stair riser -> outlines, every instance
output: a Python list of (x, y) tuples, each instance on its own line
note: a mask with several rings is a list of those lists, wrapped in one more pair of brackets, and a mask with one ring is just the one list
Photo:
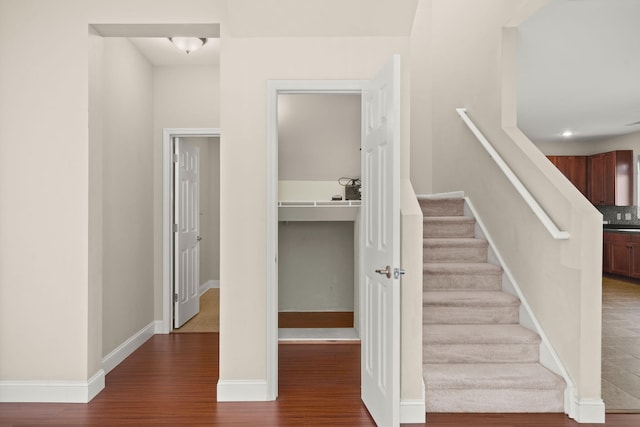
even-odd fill
[(466, 413), (502, 413), (535, 412), (560, 413), (564, 411), (564, 390), (495, 389), (426, 389), (426, 412)]
[(429, 223), (424, 225), (423, 232), (423, 237), (428, 238), (470, 238), (474, 237), (475, 231), (473, 224), (437, 224)]
[(423, 273), (423, 280), (424, 290), (478, 290), (497, 291), (502, 289), (502, 275), (483, 275), (461, 274), (439, 274)]
[(423, 359), (424, 363), (531, 363), (538, 362), (539, 358), (539, 344), (532, 344), (425, 344), (423, 351)]
[(472, 306), (468, 307), (450, 306), (430, 306), (426, 303), (423, 312), (423, 323), (428, 324), (486, 324), (490, 323), (505, 324), (513, 324), (518, 323), (519, 319), (518, 307), (506, 306), (502, 306), (476, 307)]
[(418, 200), (424, 216), (460, 216), (464, 215), (464, 199), (459, 199), (455, 200)]
[(423, 262), (467, 262), (469, 263), (482, 262), (487, 262), (487, 247), (428, 247), (423, 249)]

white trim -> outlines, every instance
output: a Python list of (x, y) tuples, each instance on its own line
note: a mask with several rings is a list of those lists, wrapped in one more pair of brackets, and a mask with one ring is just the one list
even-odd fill
[(34, 381), (30, 380), (20, 381), (0, 381), (0, 402), (9, 403), (89, 403), (105, 386), (105, 372), (101, 369), (87, 381)]
[(498, 153), (471, 120), (468, 115), (465, 108), (456, 108), (457, 112), (468, 127), (487, 152), (530, 208), (542, 223), (554, 239), (561, 240), (565, 240), (570, 238), (570, 234), (565, 231), (560, 231), (556, 225), (542, 208), (531, 194)]
[(259, 380), (219, 380), (217, 386), (217, 402), (233, 402), (266, 401), (272, 400), (265, 380), (257, 379)]
[(162, 148), (163, 154), (162, 164), (163, 174), (163, 209), (162, 233), (163, 245), (163, 281), (162, 296), (163, 304), (162, 325), (160, 333), (167, 334), (171, 332), (172, 326), (172, 291), (171, 286), (172, 262), (171, 258), (172, 246), (172, 238), (171, 228), (173, 215), (171, 195), (171, 182), (172, 178), (171, 174), (172, 156), (171, 143), (173, 137), (221, 137), (220, 128), (163, 128)]
[(426, 391), (426, 387), (424, 382), (424, 378), (422, 378), (422, 397), (420, 400), (416, 399), (401, 399), (400, 404), (400, 423), (403, 424), (412, 423), (421, 424), (426, 423), (426, 401), (425, 397)]
[(161, 327), (162, 321), (153, 321), (133, 335), (102, 359), (103, 370), (108, 373), (112, 370), (156, 333), (156, 328)]
[(276, 400), (278, 393), (278, 277), (277, 272), (278, 236), (278, 147), (277, 104), (278, 94), (293, 93), (362, 93), (365, 81), (359, 80), (267, 80), (267, 131), (266, 222), (266, 269), (267, 273), (266, 306), (266, 319), (265, 323), (266, 333), (266, 383), (269, 400)]
[(605, 423), (605, 405), (602, 399), (586, 399), (578, 400), (575, 395), (571, 403), (572, 410), (569, 416), (579, 423)]
[(572, 418), (575, 411), (573, 408), (573, 403), (576, 399), (576, 387), (564, 365), (552, 346), (542, 327), (535, 316), (532, 310), (514, 278), (514, 277), (501, 255), (497, 249), (482, 220), (469, 198), (465, 196), (465, 209), (469, 210), (471, 215), (475, 218), (477, 229), (481, 237), (488, 241), (490, 252), (489, 261), (501, 266), (503, 270), (503, 290), (509, 293), (514, 293), (520, 300), (520, 322), (525, 326), (539, 334), (541, 338), (540, 349), (540, 364), (562, 377), (567, 384), (564, 395), (564, 412)]

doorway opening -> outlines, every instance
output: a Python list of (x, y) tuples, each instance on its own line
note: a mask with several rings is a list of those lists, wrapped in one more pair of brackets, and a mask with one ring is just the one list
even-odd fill
[[(198, 200), (207, 199), (207, 209), (200, 202), (197, 213), (197, 224), (202, 225), (202, 218), (206, 218), (204, 227), (199, 227), (201, 240), (197, 241), (198, 249), (197, 266), (204, 265), (201, 260), (203, 256), (208, 260), (205, 272), (206, 280), (198, 273), (197, 286), (198, 297), (211, 288), (219, 287), (219, 281), (208, 276), (215, 273), (215, 269), (219, 264), (219, 242), (217, 246), (217, 257), (215, 241), (219, 233), (219, 225), (217, 231), (214, 224), (219, 223), (219, 217), (215, 210), (219, 209), (219, 177), (219, 150), (220, 128), (185, 129), (175, 128), (164, 128), (163, 133), (163, 293), (163, 312), (162, 323), (163, 333), (170, 333), (174, 326), (174, 315), (176, 288), (175, 283), (176, 263), (175, 258), (176, 250), (175, 246), (176, 202), (174, 187), (174, 158), (176, 143), (180, 139), (192, 142), (194, 146), (201, 148), (201, 153), (206, 152), (206, 163), (202, 162), (198, 168), (202, 175), (207, 177), (207, 185), (200, 185), (197, 194)], [(210, 273), (209, 269), (213, 266), (214, 271)], [(216, 173), (218, 177), (215, 181)]]
[[(316, 210), (319, 206), (281, 208), (279, 182), (279, 148), (278, 141), (279, 97), (283, 95), (321, 94), (325, 95), (340, 94), (361, 95), (364, 87), (364, 82), (356, 80), (334, 80), (330, 81), (312, 80), (278, 81), (273, 80), (268, 82), (267, 129), (268, 146), (267, 155), (267, 265), (267, 371), (268, 399), (275, 400), (278, 394), (278, 353), (279, 331), (278, 327), (279, 301), (278, 271), (279, 267), (279, 229), (280, 209), (283, 211), (283, 219), (285, 219), (286, 211), (290, 210), (298, 215), (305, 210)], [(354, 264), (360, 265), (360, 258), (359, 253), (354, 259)], [(354, 312), (358, 303), (354, 302)], [(359, 283), (358, 276), (353, 280)]]
[(358, 253), (360, 204), (361, 98), (359, 93), (289, 93), (278, 95), (278, 322), (279, 341), (290, 342), (359, 340), (358, 329)]

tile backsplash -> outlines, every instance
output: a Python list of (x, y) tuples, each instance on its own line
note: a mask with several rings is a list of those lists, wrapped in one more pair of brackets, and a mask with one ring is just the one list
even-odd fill
[[(603, 220), (608, 222), (612, 224), (629, 224), (640, 225), (640, 220), (638, 217), (638, 206), (595, 206), (603, 215)], [(630, 214), (631, 218), (630, 220), (625, 220), (625, 214)], [(620, 214), (621, 219), (617, 219), (617, 214)]]

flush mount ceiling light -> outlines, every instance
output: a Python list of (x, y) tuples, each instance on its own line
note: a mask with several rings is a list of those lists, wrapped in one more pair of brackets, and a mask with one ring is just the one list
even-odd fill
[(568, 130), (567, 130), (562, 133), (562, 134), (563, 137), (567, 138), (572, 136), (575, 134), (572, 131)]
[(200, 48), (206, 44), (207, 40), (206, 38), (190, 37), (169, 37), (169, 39), (175, 46), (181, 50), (186, 52), (187, 54)]

